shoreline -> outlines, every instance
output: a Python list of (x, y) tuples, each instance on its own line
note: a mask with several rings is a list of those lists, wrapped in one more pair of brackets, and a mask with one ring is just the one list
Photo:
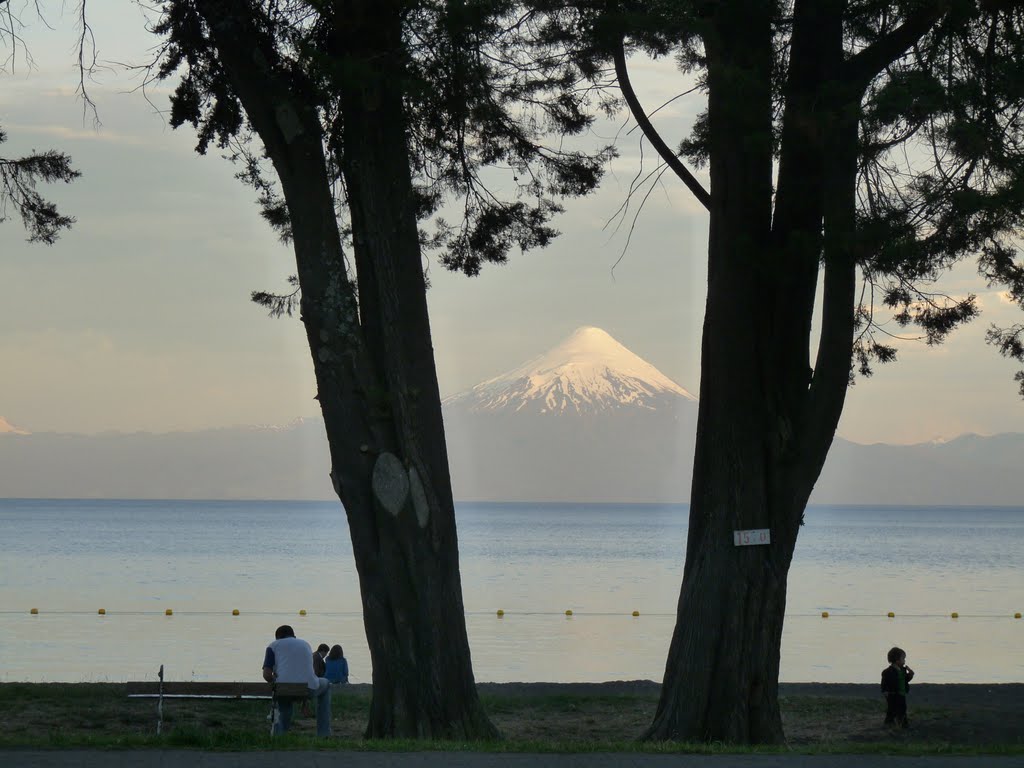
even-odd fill
[[(476, 687), (480, 694), (507, 696), (535, 696), (558, 695), (585, 696), (658, 696), (662, 685), (654, 680), (616, 680), (601, 682), (565, 683), (551, 682), (509, 682), (503, 683), (479, 682)], [(909, 697), (911, 701), (921, 705), (942, 707), (963, 705), (986, 706), (997, 703), (1014, 704), (1024, 713), (1024, 683), (915, 683), (910, 686)], [(816, 697), (882, 700), (879, 683), (784, 682), (779, 684), (779, 697)], [(352, 691), (363, 690), (369, 692), (372, 687), (369, 683), (351, 685)]]
[[(908, 698), (910, 706), (937, 709), (984, 711), (996, 710), (1017, 718), (1015, 722), (1024, 723), (1024, 683), (915, 683), (910, 686)], [(652, 680), (612, 680), (614, 681), (565, 683), (553, 682), (477, 682), (477, 690), (480, 695), (506, 698), (524, 698), (554, 696), (585, 697), (656, 697), (660, 695), (661, 684)], [(879, 683), (852, 683), (790, 682), (779, 684), (779, 698), (837, 699), (876, 702), (884, 709)], [(352, 693), (370, 696), (373, 686), (368, 683), (357, 683), (347, 686)]]

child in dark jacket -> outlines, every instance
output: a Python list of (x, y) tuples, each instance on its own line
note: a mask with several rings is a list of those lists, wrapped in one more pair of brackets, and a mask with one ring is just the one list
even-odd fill
[(887, 653), (887, 658), (890, 663), (881, 673), (881, 690), (886, 699), (887, 708), (884, 722), (888, 725), (895, 724), (906, 729), (910, 725), (907, 716), (907, 703), (906, 698), (910, 682), (914, 676), (913, 670), (906, 666), (906, 653), (898, 647), (894, 647)]

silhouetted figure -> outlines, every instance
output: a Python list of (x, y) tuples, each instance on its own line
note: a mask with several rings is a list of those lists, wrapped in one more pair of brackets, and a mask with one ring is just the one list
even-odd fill
[[(315, 675), (313, 668), (313, 653), (308, 643), (295, 637), (294, 630), (289, 625), (283, 625), (276, 630), (275, 639), (266, 649), (263, 667), (263, 678), (269, 682), (292, 683), (305, 683), (309, 690), (309, 696), (317, 699), (317, 737), (330, 737), (331, 722), (330, 685), (326, 679)], [(282, 698), (277, 701), (278, 716), (273, 725), (274, 735), (285, 733), (290, 727), (294, 702), (290, 699)]]
[(886, 699), (887, 707), (884, 723), (888, 725), (894, 724), (906, 729), (909, 725), (907, 714), (907, 695), (910, 681), (914, 676), (913, 670), (906, 666), (906, 653), (898, 647), (894, 647), (886, 654), (890, 665), (883, 670), (881, 676), (881, 690)]

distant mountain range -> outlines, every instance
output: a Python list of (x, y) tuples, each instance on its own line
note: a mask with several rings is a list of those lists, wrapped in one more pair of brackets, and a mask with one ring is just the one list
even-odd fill
[(188, 432), (155, 433), (103, 433), (92, 435), (51, 433), (0, 434), (0, 497), (221, 499), (225, 498), (332, 499), (326, 438), (321, 420), (305, 420), (283, 427), (245, 427)]
[[(697, 398), (600, 329), (586, 326), (545, 354), (443, 402), (455, 497), (461, 500), (631, 502), (680, 502), (689, 496), (697, 413)], [(299, 420), (283, 427), (249, 427), (170, 433), (33, 434), (0, 418), (0, 497), (167, 498), (215, 499), (224, 498), (333, 499), (326, 439), (321, 419)], [(1024, 505), (1024, 433), (989, 436), (965, 435), (947, 442), (912, 445), (860, 445), (837, 438), (810, 502), (824, 504)]]
[(836, 438), (834, 442), (810, 503), (865, 504), (985, 505), (1024, 506), (1024, 433), (1004, 433), (991, 436), (967, 434), (948, 441), (906, 445), (873, 444), (863, 445)]

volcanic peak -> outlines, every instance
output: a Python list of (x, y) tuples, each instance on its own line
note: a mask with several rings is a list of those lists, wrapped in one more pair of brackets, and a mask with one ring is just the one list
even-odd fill
[(0, 434), (5, 433), (19, 435), (29, 435), (30, 432), (19, 428), (9, 423), (4, 417), (0, 416)]
[(595, 412), (631, 407), (654, 410), (666, 399), (696, 401), (695, 397), (649, 363), (633, 353), (602, 329), (584, 325), (556, 347), (510, 371), (445, 400), (446, 407), (459, 406), (474, 411), (531, 411), (544, 413)]

